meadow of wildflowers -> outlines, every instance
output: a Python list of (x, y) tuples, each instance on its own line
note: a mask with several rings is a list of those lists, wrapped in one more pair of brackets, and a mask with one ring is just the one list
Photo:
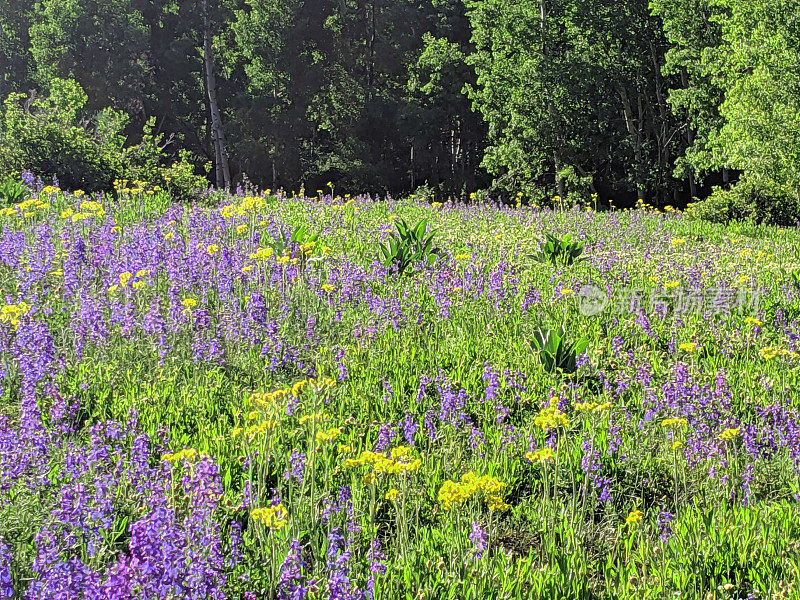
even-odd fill
[[(0, 599), (162, 599), (713, 598), (791, 598), (800, 595), (800, 417), (797, 400), (800, 239), (796, 231), (744, 225), (716, 226), (646, 209), (598, 213), (582, 208), (561, 212), (487, 204), (457, 205), (319, 194), (314, 198), (265, 194), (212, 195), (202, 207), (174, 204), (165, 192), (121, 181), (115, 195), (92, 197), (28, 181), (31, 197), (0, 212)], [(400, 273), (380, 260), (377, 244), (391, 237), (398, 219), (427, 222), (437, 253)], [(549, 262), (535, 259), (547, 235), (583, 244), (581, 260)], [(588, 288), (602, 306), (583, 305)], [(547, 343), (564, 342), (549, 359)]]

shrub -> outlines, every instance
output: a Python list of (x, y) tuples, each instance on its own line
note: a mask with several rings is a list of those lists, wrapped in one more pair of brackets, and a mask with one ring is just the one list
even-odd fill
[(759, 224), (766, 224), (782, 226), (795, 226), (800, 218), (800, 200), (794, 190), (769, 180), (752, 178), (742, 180), (728, 190), (717, 187), (708, 198), (690, 207), (686, 214), (695, 218), (717, 223), (727, 223), (731, 221), (744, 221)]

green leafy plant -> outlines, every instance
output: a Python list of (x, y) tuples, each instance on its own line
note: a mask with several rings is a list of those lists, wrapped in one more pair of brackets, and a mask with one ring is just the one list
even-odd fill
[(23, 183), (14, 178), (9, 177), (3, 180), (0, 180), (0, 206), (14, 204), (22, 201), (28, 197), (29, 191)]
[(546, 240), (542, 243), (538, 252), (531, 257), (540, 263), (550, 263), (554, 265), (558, 265), (569, 266), (586, 259), (586, 257), (582, 257), (585, 247), (583, 242), (572, 240), (572, 236), (568, 234), (562, 240), (551, 234), (546, 234)]
[(547, 329), (537, 328), (531, 343), (538, 356), (539, 360), (546, 370), (551, 373), (558, 371), (569, 373), (575, 372), (577, 356), (585, 351), (589, 344), (589, 340), (586, 336), (571, 342), (567, 341), (564, 326), (554, 329)]
[(378, 244), (379, 256), (385, 266), (395, 266), (399, 274), (406, 272), (413, 264), (423, 261), (431, 264), (439, 258), (440, 252), (433, 244), (436, 232), (427, 232), (427, 220), (422, 220), (412, 227), (404, 219), (400, 219), (395, 223), (398, 233), (392, 234), (386, 244)]

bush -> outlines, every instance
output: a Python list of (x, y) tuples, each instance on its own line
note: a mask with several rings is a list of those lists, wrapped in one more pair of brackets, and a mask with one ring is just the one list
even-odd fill
[(127, 115), (109, 108), (102, 110), (90, 121), (82, 113), (88, 97), (77, 83), (71, 80), (53, 79), (48, 97), (25, 96), (18, 93), (10, 94), (5, 102), (0, 127), (0, 167), (3, 171), (18, 174), (26, 168), (43, 177), (57, 176), (65, 188), (93, 191), (111, 188), (112, 182), (124, 173), (124, 148), (125, 138), (121, 133), (129, 121)]
[(127, 139), (123, 132), (130, 121), (126, 113), (107, 108), (90, 118), (83, 112), (88, 98), (77, 81), (53, 79), (48, 97), (26, 97), (17, 93), (8, 95), (0, 118), (0, 172), (18, 175), (24, 168), (45, 179), (57, 177), (64, 189), (81, 189), (87, 192), (112, 190), (114, 181), (139, 181), (164, 187), (177, 200), (197, 199), (208, 186), (207, 176), (197, 174), (189, 151), (180, 151), (177, 160), (167, 167), (163, 166), (170, 140), (165, 140), (163, 134), (154, 133), (155, 120), (151, 117), (144, 126), (141, 141), (135, 145), (126, 145)]
[(727, 223), (733, 221), (742, 221), (758, 224), (765, 224), (781, 226), (796, 226), (800, 218), (800, 201), (795, 190), (769, 180), (752, 178), (742, 180), (728, 190), (716, 187), (708, 198), (690, 207), (687, 213), (691, 217), (717, 223)]

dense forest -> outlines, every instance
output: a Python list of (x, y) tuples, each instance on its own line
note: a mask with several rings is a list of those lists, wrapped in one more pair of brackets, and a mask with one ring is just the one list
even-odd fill
[(218, 188), (250, 182), (263, 188), (356, 191), (399, 194), (419, 190), (462, 200), (481, 190), (495, 198), (541, 203), (552, 198), (611, 198), (627, 204), (639, 199), (657, 206), (679, 205), (739, 179), (748, 186), (748, 194), (796, 202), (800, 179), (800, 4), (785, 0), (316, 0), (4, 0), (0, 5), (0, 95), (4, 100), (0, 124), (0, 167), (7, 172), (31, 171), (89, 189), (109, 188), (115, 178), (148, 173), (149, 162), (176, 163), (205, 176)]

